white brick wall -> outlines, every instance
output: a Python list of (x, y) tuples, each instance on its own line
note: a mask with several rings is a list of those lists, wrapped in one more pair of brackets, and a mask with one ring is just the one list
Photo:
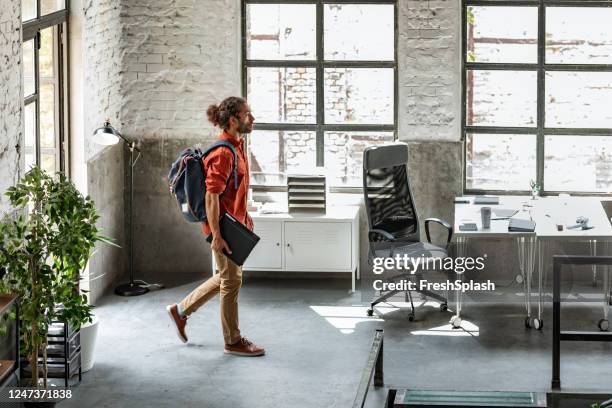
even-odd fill
[(187, 1), (174, 2), (137, 0), (122, 3), (121, 16), (124, 32), (121, 52), (123, 57), (121, 89), (126, 100), (121, 113), (124, 133), (140, 139), (153, 138), (180, 138), (209, 137), (214, 133), (206, 120), (204, 113), (208, 105), (219, 101), (228, 95), (239, 95), (241, 91), (239, 57), (240, 37), (239, 33), (240, 9), (238, 0), (210, 0), (205, 2)]
[(398, 49), (399, 79), (399, 139), (404, 140), (459, 140), (461, 123), (460, 62), (460, 0), (399, 0), (399, 13), (398, 17), (399, 33)]
[[(121, 117), (120, 113), (124, 102), (124, 95), (121, 91), (120, 87), (122, 79), (121, 72), (124, 52), (121, 47), (124, 41), (123, 28), (120, 22), (120, 14), (121, 4), (120, 0), (83, 0), (84, 19), (83, 24), (83, 36), (84, 58), (83, 63), (84, 81), (83, 85), (84, 122), (85, 156), (88, 160), (104, 148), (91, 142), (91, 132), (101, 125), (106, 118), (110, 118), (113, 125), (121, 130)], [(143, 73), (147, 68), (143, 63)]]
[(4, 194), (5, 190), (16, 182), (22, 174), (23, 161), (20, 151), (22, 144), (23, 112), (21, 49), (21, 4), (19, 0), (0, 0), (0, 61), (0, 216), (10, 208), (7, 198)]

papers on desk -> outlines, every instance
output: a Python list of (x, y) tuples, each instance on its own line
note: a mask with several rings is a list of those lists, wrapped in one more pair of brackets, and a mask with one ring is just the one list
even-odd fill
[(281, 214), (286, 213), (288, 212), (287, 207), (287, 206), (288, 205), (275, 202), (267, 202), (269, 203), (264, 203), (259, 210), (260, 215), (261, 214)]
[(494, 209), (492, 210), (493, 214), (492, 220), (499, 220), (508, 219), (515, 215), (518, 211), (519, 210), (509, 209)]
[(462, 222), (459, 226), (459, 230), (462, 231), (478, 231), (478, 228), (476, 223), (472, 222)]
[(508, 231), (513, 232), (534, 232), (535, 230), (536, 223), (531, 220), (523, 219), (511, 218), (508, 227)]

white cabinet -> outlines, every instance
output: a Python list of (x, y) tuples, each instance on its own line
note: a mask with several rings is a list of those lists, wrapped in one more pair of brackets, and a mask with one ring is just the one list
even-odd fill
[(285, 241), (285, 269), (299, 271), (342, 271), (351, 270), (352, 266), (351, 224), (347, 222), (320, 222), (316, 223), (310, 222), (295, 221), (284, 223)]
[(283, 250), (282, 241), (282, 231), (283, 225), (282, 221), (274, 220), (258, 220), (256, 227), (256, 233), (260, 238), (260, 240), (248, 258), (243, 268), (246, 269), (256, 269), (279, 270), (283, 269), (282, 254)]
[[(355, 281), (359, 276), (359, 236), (358, 207), (329, 207), (326, 214), (289, 213), (270, 214), (250, 213), (254, 223), (254, 231), (261, 239), (243, 266), (245, 271), (329, 272), (341, 272), (352, 273), (352, 290), (355, 291)], [(213, 256), (213, 270), (216, 270)]]

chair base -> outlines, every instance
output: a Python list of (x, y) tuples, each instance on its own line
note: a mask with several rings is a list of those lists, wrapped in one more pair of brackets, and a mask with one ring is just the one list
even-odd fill
[[(367, 316), (373, 316), (374, 312), (374, 308), (376, 305), (385, 301), (391, 297), (399, 293), (403, 292), (405, 293), (406, 301), (410, 303), (410, 313), (408, 317), (409, 322), (415, 320), (415, 310), (414, 303), (412, 297), (412, 291), (408, 290), (392, 290), (394, 291), (389, 291), (376, 298), (370, 303), (370, 307), (367, 311)], [(448, 310), (448, 302), (447, 298), (427, 290), (415, 290), (414, 292), (421, 294), (428, 298), (434, 299), (440, 302), (440, 310), (444, 312)]]

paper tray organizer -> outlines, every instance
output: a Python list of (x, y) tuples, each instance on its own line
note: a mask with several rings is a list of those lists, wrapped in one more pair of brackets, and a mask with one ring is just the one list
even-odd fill
[(290, 213), (295, 212), (304, 212), (304, 211), (326, 213), (326, 183), (325, 176), (295, 175), (291, 175), (287, 177), (288, 191), (288, 210)]

